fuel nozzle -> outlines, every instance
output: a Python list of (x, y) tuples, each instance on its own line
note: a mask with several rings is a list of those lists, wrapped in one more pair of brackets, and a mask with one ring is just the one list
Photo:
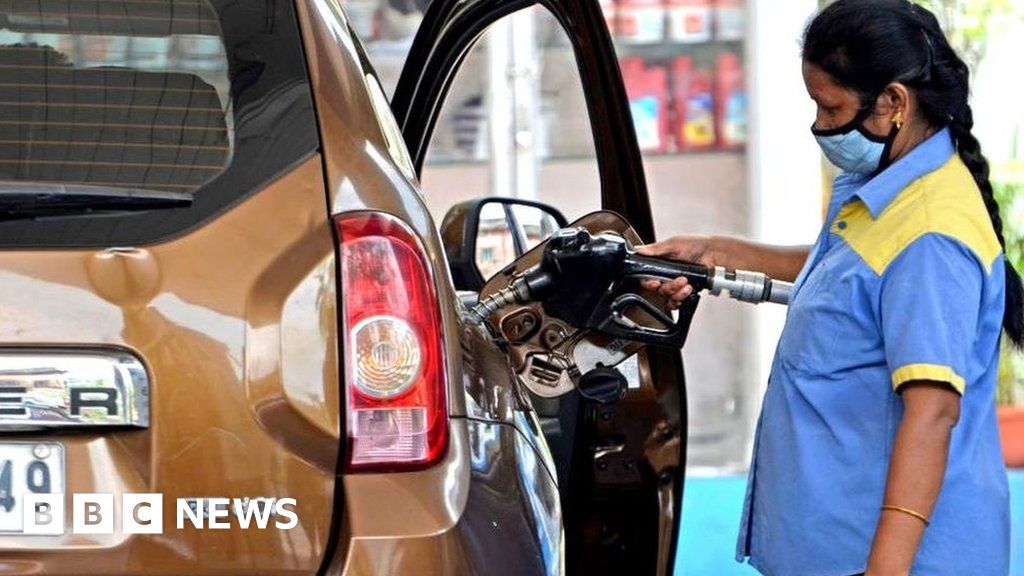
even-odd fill
[[(547, 302), (550, 298), (558, 299), (558, 291), (570, 290), (579, 285), (589, 285), (591, 291), (587, 303), (595, 302), (620, 275), (619, 270), (627, 251), (623, 240), (621, 247), (609, 244), (606, 237), (592, 237), (587, 230), (579, 228), (569, 228), (557, 231), (547, 242), (541, 262), (520, 274), (506, 287), (484, 299), (471, 310), (471, 318), (477, 322), (482, 322), (496, 311), (508, 305), (530, 302)], [(599, 292), (592, 291), (600, 285)]]
[(729, 271), (722, 267), (713, 267), (709, 285), (709, 293), (719, 297), (723, 292), (736, 300), (752, 303), (768, 302), (787, 305), (791, 295), (793, 284), (775, 280), (762, 273), (742, 270)]
[[(686, 330), (638, 294), (615, 294), (613, 288), (620, 280), (627, 278), (672, 279), (685, 276), (696, 291), (708, 290), (715, 296), (725, 293), (738, 300), (752, 303), (769, 302), (788, 304), (791, 284), (775, 281), (760, 272), (734, 271), (643, 256), (631, 252), (625, 239), (613, 234), (594, 235), (582, 228), (562, 229), (548, 240), (540, 263), (517, 276), (508, 286), (484, 299), (471, 310), (472, 320), (481, 323), (505, 306), (530, 302), (542, 302), (547, 313), (579, 328), (595, 329), (616, 337), (666, 345), (682, 342)], [(642, 327), (629, 320), (626, 310), (638, 307), (667, 327), (662, 330)]]

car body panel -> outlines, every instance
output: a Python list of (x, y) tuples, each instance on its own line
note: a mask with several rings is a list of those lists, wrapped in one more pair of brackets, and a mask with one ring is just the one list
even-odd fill
[[(511, 425), (456, 417), (452, 422), (453, 441), (466, 444), (455, 449), (468, 451), (471, 456), (466, 502), (456, 522), (445, 530), (421, 535), (395, 534), (391, 536), (353, 537), (346, 554), (338, 554), (325, 573), (358, 576), (412, 574), (419, 576), (492, 574), (527, 575), (557, 575), (563, 572), (562, 536), (556, 483), (544, 465), (540, 464), (541, 455)], [(409, 494), (400, 483), (390, 487), (392, 496), (390, 508), (382, 509), (379, 499), (367, 511), (349, 511), (351, 516), (386, 515), (393, 510), (418, 515), (421, 503), (408, 501)]]
[[(320, 130), (325, 136), (322, 143), (328, 202), (332, 214), (365, 210), (379, 211), (399, 217), (422, 239), (428, 258), (435, 268), (448, 358), (458, 358), (458, 330), (457, 299), (453, 289), (438, 231), (423, 201), (416, 179), (403, 159), (404, 147), (400, 141), (390, 111), (379, 102), (375, 105), (373, 94), (379, 91), (379, 82), (352, 34), (338, 0), (298, 0), (300, 24), (307, 49), (307, 57)], [(450, 389), (449, 413), (456, 416), (466, 414), (462, 392), (458, 385), (458, 361), (448, 364)]]
[[(118, 348), (142, 358), (150, 376), (151, 426), (147, 430), (3, 435), (2, 441), (58, 440), (66, 446), (67, 493), (162, 493), (164, 497), (164, 533), (159, 536), (66, 534), (62, 536), (0, 535), (0, 558), (10, 573), (105, 574), (309, 573), (315, 571), (326, 548), (340, 430), (333, 244), (326, 220), (320, 157), (314, 155), (277, 181), (185, 237), (143, 249), (73, 250), (0, 252), (0, 344), (43, 348)], [(175, 498), (219, 497), (295, 497), (299, 525), (293, 530), (231, 528), (216, 530), (175, 527)]]
[[(436, 276), (447, 353), (449, 414), (453, 417), (449, 449), (443, 462), (424, 471), (382, 474), (364, 473), (343, 476), (344, 505), (337, 507), (336, 529), (342, 534), (323, 572), (353, 574), (459, 574), (486, 569), (488, 563), (475, 556), (460, 557), (452, 552), (470, 539), (479, 539), (466, 526), (505, 522), (510, 513), (497, 505), (510, 499), (536, 505), (535, 520), (518, 520), (515, 529), (503, 532), (505, 538), (533, 540), (532, 549), (561, 550), (561, 533), (548, 526), (540, 531), (536, 518), (560, 519), (558, 498), (538, 498), (536, 494), (558, 494), (553, 471), (537, 426), (529, 427), (529, 405), (523, 406), (502, 351), (465, 320), (465, 311), (453, 288), (438, 230), (425, 205), (400, 134), (377, 79), (337, 0), (301, 0), (298, 4), (322, 140), (328, 203), (333, 214), (373, 210), (395, 215), (411, 227), (421, 239)], [(506, 555), (506, 567), (518, 573), (558, 573), (564, 561), (560, 552), (547, 559), (535, 553)], [(484, 498), (497, 476), (535, 478), (504, 499)], [(518, 446), (515, 453), (491, 450), (493, 434), (475, 433), (477, 427), (497, 425), (504, 444)], [(490, 548), (462, 549), (478, 556)], [(474, 466), (488, 470), (482, 475)]]

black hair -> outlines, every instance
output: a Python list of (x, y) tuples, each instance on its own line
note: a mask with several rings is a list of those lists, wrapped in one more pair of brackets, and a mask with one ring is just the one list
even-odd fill
[[(928, 10), (907, 0), (838, 0), (821, 11), (806, 28), (802, 52), (803, 61), (821, 68), (841, 86), (851, 89), (859, 95), (862, 105), (873, 108), (878, 97), (891, 82), (900, 82), (914, 91), (923, 117), (933, 127), (949, 127), (961, 159), (970, 171), (980, 190), (999, 241), (1005, 250), (1002, 219), (989, 177), (990, 168), (972, 131), (974, 124), (973, 114), (969, 101), (969, 68), (950, 45), (935, 16)], [(1006, 285), (1006, 303), (1003, 328), (1016, 347), (1024, 347), (1024, 289), (1019, 275), (1008, 258), (1005, 263)]]

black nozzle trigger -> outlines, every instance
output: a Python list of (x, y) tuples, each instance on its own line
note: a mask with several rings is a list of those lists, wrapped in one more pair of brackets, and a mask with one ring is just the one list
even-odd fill
[[(659, 346), (681, 348), (685, 342), (688, 330), (688, 326), (683, 322), (676, 322), (668, 315), (646, 299), (636, 294), (628, 293), (619, 296), (613, 300), (597, 326), (599, 331), (615, 337)], [(659, 329), (643, 326), (628, 318), (625, 312), (634, 307), (639, 307), (653, 317), (666, 328)]]

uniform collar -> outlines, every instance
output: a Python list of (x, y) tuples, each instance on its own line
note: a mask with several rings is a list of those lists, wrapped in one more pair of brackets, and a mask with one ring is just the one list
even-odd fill
[(854, 193), (867, 207), (873, 218), (877, 218), (896, 196), (914, 181), (938, 169), (947, 163), (954, 153), (955, 149), (949, 128), (947, 126), (918, 145), (902, 158), (865, 183)]

